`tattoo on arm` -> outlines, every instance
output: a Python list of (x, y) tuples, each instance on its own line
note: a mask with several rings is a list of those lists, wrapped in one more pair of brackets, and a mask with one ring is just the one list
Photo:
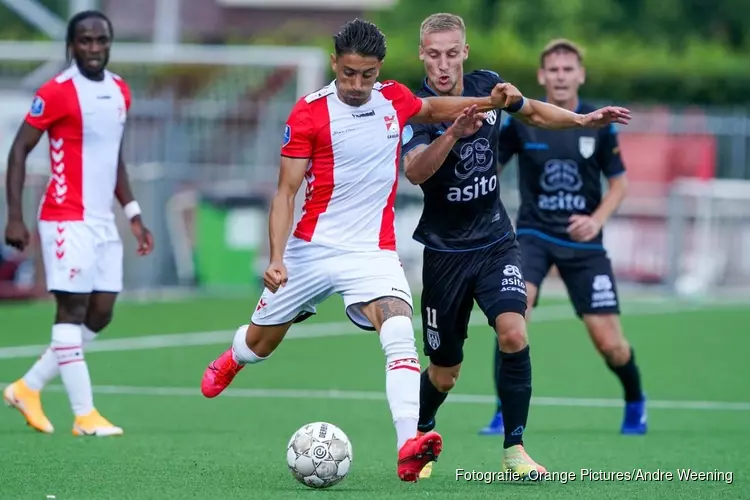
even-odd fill
[(384, 322), (388, 319), (393, 317), (400, 316), (412, 317), (412, 311), (410, 306), (402, 299), (394, 297), (386, 297), (379, 299), (376, 303), (377, 308), (382, 312), (382, 322)]

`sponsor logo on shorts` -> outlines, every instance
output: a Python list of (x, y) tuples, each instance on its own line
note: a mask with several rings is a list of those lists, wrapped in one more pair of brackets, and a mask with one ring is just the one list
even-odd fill
[(503, 273), (505, 276), (514, 277), (519, 278), (517, 279), (523, 280), (523, 277), (521, 272), (518, 266), (508, 264), (504, 266)]
[(500, 292), (515, 292), (526, 296), (526, 291), (525, 282), (519, 267), (518, 266), (507, 264), (503, 270), (503, 274), (507, 277), (502, 279), (500, 284), (502, 288), (501, 288)]
[(608, 275), (604, 274), (605, 275), (596, 275), (593, 280), (592, 285), (591, 306), (592, 308), (613, 307), (617, 307), (617, 299), (611, 279)]

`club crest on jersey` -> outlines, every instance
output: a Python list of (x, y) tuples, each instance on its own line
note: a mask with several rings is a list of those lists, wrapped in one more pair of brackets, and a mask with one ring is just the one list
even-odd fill
[(497, 119), (497, 111), (493, 109), (486, 113), (486, 121), (489, 125), (493, 125), (496, 123)]
[(283, 141), (282, 147), (284, 147), (289, 144), (291, 137), (291, 128), (288, 124), (286, 125), (285, 125)]
[(587, 159), (593, 155), (595, 148), (595, 137), (579, 137), (579, 151), (582, 156)]
[(400, 137), (400, 131), (399, 126), (396, 115), (392, 114), (393, 115), (388, 115), (384, 117), (387, 133), (387, 138), (391, 139)]
[(42, 116), (45, 106), (45, 102), (40, 96), (36, 96), (32, 102), (30, 112), (31, 117), (37, 117)]

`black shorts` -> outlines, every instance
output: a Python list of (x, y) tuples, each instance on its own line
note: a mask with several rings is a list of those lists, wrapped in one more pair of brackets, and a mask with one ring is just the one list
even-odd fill
[(489, 325), (494, 329), (496, 316), (510, 311), (525, 316), (526, 306), (526, 294), (525, 283), (521, 270), (520, 248), (512, 234), (504, 240), (481, 249), (465, 251), (437, 251), (429, 249), (424, 249), (423, 274), (423, 285), (421, 306), (424, 353), (434, 365), (445, 367), (457, 366), (463, 359), (463, 344), (468, 335), (468, 329), (471, 311), (475, 300), (487, 318)]
[[(531, 234), (518, 235), (522, 256), (522, 270), (527, 282), (536, 286), (539, 290), (552, 265), (556, 266), (564, 283), (576, 313), (579, 317), (589, 314), (620, 314), (619, 303), (615, 278), (611, 262), (604, 249), (584, 249), (565, 246)], [(538, 291), (536, 301), (540, 294)]]

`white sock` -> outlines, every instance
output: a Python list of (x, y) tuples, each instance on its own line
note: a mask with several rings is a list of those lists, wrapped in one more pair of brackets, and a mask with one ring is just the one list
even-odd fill
[(421, 371), (415, 343), (414, 333), (411, 319), (405, 316), (397, 316), (388, 319), (383, 323), (380, 333), (380, 341), (386, 357), (386, 392), (388, 401), (397, 435), (397, 448), (399, 451), (407, 440), (416, 436), (419, 413), (420, 383)]
[[(58, 376), (60, 372), (57, 358), (54, 351), (49, 347), (23, 377), (23, 380), (30, 389), (36, 391), (42, 390), (49, 382)], [(85, 326), (82, 326), (82, 342), (84, 349), (90, 342), (96, 338), (96, 333), (92, 331)]]
[(51, 347), (46, 349), (36, 362), (23, 377), (23, 380), (30, 390), (40, 391), (53, 379), (59, 374), (57, 357)]
[(265, 360), (271, 356), (262, 357), (257, 355), (247, 346), (246, 339), (246, 332), (249, 325), (243, 325), (237, 329), (234, 337), (232, 347), (232, 354), (235, 361), (241, 364), (254, 364)]
[(81, 325), (82, 335), (82, 341), (84, 348), (92, 341), (97, 337), (97, 333), (91, 330), (85, 325)]
[(67, 392), (73, 413), (77, 416), (83, 416), (88, 414), (94, 409), (93, 400), (93, 394), (89, 372), (83, 355), (82, 340), (83, 335), (81, 325), (69, 324), (55, 324), (52, 329), (52, 342), (51, 347), (57, 359), (62, 380)]

